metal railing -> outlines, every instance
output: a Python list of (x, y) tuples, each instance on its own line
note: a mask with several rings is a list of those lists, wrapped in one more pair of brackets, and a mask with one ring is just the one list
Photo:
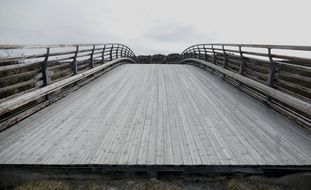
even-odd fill
[[(310, 127), (311, 117), (310, 102), (311, 104), (311, 46), (268, 45), (246, 44), (224, 44), (215, 43), (211, 44), (199, 44), (191, 46), (181, 53), (183, 63), (187, 62), (201, 66), (222, 77), (227, 81), (238, 87), (242, 90), (272, 107), (281, 113), (293, 119), (298, 123)], [(301, 105), (300, 107), (292, 102), (292, 97)], [(263, 89), (263, 85), (270, 88)], [(254, 82), (248, 82), (250, 78)], [(275, 94), (282, 95), (277, 97)]]

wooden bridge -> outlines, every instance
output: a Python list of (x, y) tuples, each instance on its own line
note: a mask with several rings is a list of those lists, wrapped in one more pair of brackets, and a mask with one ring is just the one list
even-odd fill
[[(179, 60), (174, 64), (135, 64), (136, 56), (128, 47), (120, 44), (72, 44), (45, 46), (41, 45), (27, 46), (22, 45), (0, 46), (0, 50), (13, 51), (13, 56), (0, 58), (0, 94), (1, 98), (0, 107), (0, 165), (2, 170), (9, 168), (67, 167), (80, 168), (100, 168), (104, 170), (130, 171), (179, 171), (208, 172), (216, 168), (222, 171), (241, 171), (245, 169), (311, 170), (311, 138), (310, 134), (311, 114), (311, 61), (306, 55), (311, 52), (311, 47), (299, 46), (254, 45), (238, 44), (202, 44), (192, 46), (183, 51)], [(22, 50), (23, 54), (17, 53)]]

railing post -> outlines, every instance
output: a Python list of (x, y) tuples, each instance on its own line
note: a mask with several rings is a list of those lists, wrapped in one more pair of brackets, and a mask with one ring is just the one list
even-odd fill
[(50, 48), (47, 48), (47, 49), (44, 61), (42, 63), (42, 72), (43, 86), (47, 86), (49, 83), (49, 79), (48, 68), (47, 64), (50, 51)]
[(90, 63), (90, 68), (94, 68), (94, 61), (93, 56), (94, 58), (95, 45), (93, 45), (93, 48), (91, 52)]
[(121, 57), (123, 57), (123, 52), (124, 48), (122, 46), (121, 51)]
[[(223, 55), (223, 68), (226, 68), (227, 64), (226, 54), (225, 50), (224, 45), (222, 45)], [(224, 74), (222, 74), (222, 77), (224, 78), (227, 76)]]
[(199, 53), (199, 59), (201, 59), (201, 54), (200, 47), (198, 45), (197, 49)]
[(203, 46), (204, 50), (204, 61), (207, 61), (207, 53), (205, 45)]
[(193, 58), (196, 58), (196, 52), (194, 47), (193, 46), (193, 51), (194, 53)]
[(103, 65), (105, 62), (105, 54), (106, 46), (105, 44), (102, 52), (102, 60), (101, 61)]
[(110, 51), (110, 62), (112, 59), (112, 53), (114, 44), (113, 46), (112, 44)]
[(223, 59), (224, 63), (223, 61), (223, 68), (226, 68), (227, 64), (226, 54), (225, 50), (224, 45), (222, 45), (223, 55), (224, 53), (223, 57), (224, 55)]
[(212, 44), (211, 46), (213, 54), (213, 64), (217, 65), (216, 64), (216, 54), (214, 48), (214, 46)]
[(244, 75), (245, 65), (245, 61), (242, 50), (241, 46), (239, 46), (239, 51), (241, 59), (240, 68), (239, 73), (240, 75)]
[(268, 53), (270, 64), (270, 69), (268, 81), (267, 85), (271, 87), (273, 86), (273, 82), (275, 74), (276, 69), (275, 62), (273, 60), (271, 53), (271, 48), (268, 48)]
[[(273, 87), (273, 82), (275, 77), (276, 67), (275, 62), (273, 60), (271, 52), (271, 48), (268, 48), (268, 53), (270, 65), (270, 69), (267, 83), (267, 86), (272, 87)], [(271, 97), (270, 96), (266, 96), (266, 101), (271, 101)]]
[(72, 65), (73, 75), (76, 75), (78, 73), (77, 64), (77, 57), (79, 49), (79, 46), (76, 46), (76, 49), (75, 54), (73, 58)]
[(116, 58), (117, 60), (118, 56), (119, 45), (117, 45), (116, 54)]

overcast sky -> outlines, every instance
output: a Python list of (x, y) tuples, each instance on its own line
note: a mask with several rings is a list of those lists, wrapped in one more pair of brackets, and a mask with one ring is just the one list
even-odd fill
[(185, 0), (106, 0), (0, 0), (0, 44), (6, 44), (25, 43), (29, 44), (48, 43), (95, 43), (118, 42), (128, 45), (136, 54), (170, 53), (179, 52), (191, 45), (197, 43), (225, 42), (230, 43), (256, 43), (302, 45), (311, 45), (311, 28), (310, 24), (311, 14), (311, 0)]

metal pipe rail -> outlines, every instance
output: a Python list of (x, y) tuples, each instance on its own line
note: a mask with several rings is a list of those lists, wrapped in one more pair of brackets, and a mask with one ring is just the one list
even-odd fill
[[(100, 42), (95, 44), (66, 44), (44, 45), (0, 45), (0, 99), (8, 98), (16, 94), (26, 92), (38, 88), (44, 87), (52, 83), (73, 75), (77, 75), (78, 73), (95, 67), (95, 66), (103, 64), (107, 61), (111, 61), (115, 59), (125, 57), (133, 59), (136, 57), (133, 51), (128, 47), (122, 44), (114, 43), (101, 44)], [(1, 56), (1, 51), (13, 51), (17, 51), (20, 54), (8, 56)]]
[[(311, 46), (268, 45), (248, 44), (228, 44), (212, 43), (210, 44), (199, 44), (193, 45), (184, 50), (181, 54), (182, 59), (181, 63), (191, 63), (205, 68), (222, 77), (227, 81), (254, 97), (267, 104), (284, 115), (292, 119), (298, 123), (309, 128), (311, 125), (311, 110), (309, 110), (311, 101)], [(292, 97), (304, 105), (303, 107), (293, 104), (290, 99), (284, 97)], [(274, 90), (268, 92), (260, 88), (264, 85)], [(250, 79), (254, 82), (249, 83)], [(281, 94), (282, 97), (277, 96)]]

